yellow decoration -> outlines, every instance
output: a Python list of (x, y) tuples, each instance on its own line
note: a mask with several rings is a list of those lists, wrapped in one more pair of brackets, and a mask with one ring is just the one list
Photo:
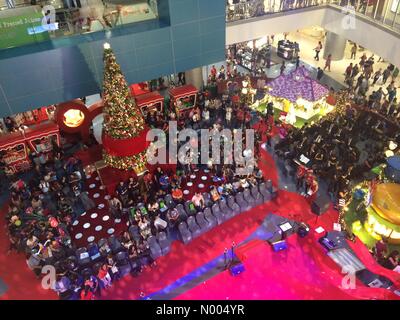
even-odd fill
[(400, 225), (400, 184), (390, 183), (384, 184), (379, 184), (376, 188), (373, 194), (372, 202), (372, 206), (379, 216), (393, 224)]

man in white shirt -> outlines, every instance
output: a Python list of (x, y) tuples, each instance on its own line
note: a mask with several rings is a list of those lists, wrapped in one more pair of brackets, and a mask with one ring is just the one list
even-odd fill
[(197, 192), (196, 192), (194, 196), (192, 197), (192, 201), (198, 211), (204, 208), (205, 204), (204, 198), (201, 193)]

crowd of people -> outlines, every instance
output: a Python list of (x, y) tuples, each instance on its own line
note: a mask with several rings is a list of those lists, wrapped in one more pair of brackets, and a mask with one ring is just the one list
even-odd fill
[[(397, 104), (396, 95), (397, 97), (397, 90), (395, 82), (399, 73), (399, 69), (392, 64), (389, 64), (383, 71), (381, 67), (377, 70), (374, 70), (375, 58), (373, 53), (369, 58), (365, 53), (363, 53), (358, 64), (356, 63), (351, 63), (346, 67), (345, 74), (345, 83), (355, 96), (359, 96), (359, 99), (365, 99), (371, 87), (373, 89), (371, 95), (369, 95), (368, 100), (376, 103), (370, 105), (373, 106), (380, 104), (384, 99), (391, 103)], [(356, 58), (357, 47), (355, 43), (352, 49), (352, 57)], [(388, 86), (384, 89), (382, 88), (386, 85)], [(379, 86), (378, 90), (374, 89)]]
[[(72, 155), (65, 154), (64, 149), (53, 141), (51, 153), (44, 159), (41, 155), (33, 153), (30, 155), (34, 168), (21, 178), (11, 178), (10, 190), (11, 196), (8, 213), (6, 217), (10, 242), (10, 250), (16, 250), (26, 254), (27, 264), (39, 279), (42, 275), (42, 268), (46, 265), (56, 266), (57, 278), (53, 288), (61, 298), (93, 299), (121, 275), (116, 254), (109, 250), (109, 243), (105, 242), (98, 246), (102, 259), (98, 261), (91, 270), (80, 270), (77, 260), (77, 250), (70, 236), (72, 224), (82, 213), (95, 207), (95, 203), (88, 195), (86, 188), (86, 175), (80, 160)], [(137, 274), (146, 266), (155, 262), (149, 249), (148, 238), (163, 232), (167, 234), (168, 239), (175, 239), (177, 225), (184, 219), (176, 209), (166, 210), (165, 196), (170, 195), (176, 204), (190, 202), (190, 207), (195, 212), (203, 210), (209, 200), (213, 203), (243, 190), (259, 184), (263, 179), (263, 173), (257, 169), (251, 174), (239, 176), (235, 174), (238, 164), (234, 161), (228, 165), (224, 165), (224, 148), (221, 149), (222, 164), (194, 164), (194, 154), (187, 153), (187, 164), (178, 163), (176, 169), (159, 167), (153, 172), (148, 172), (139, 178), (133, 177), (119, 183), (109, 201), (109, 209), (114, 218), (128, 217), (129, 225), (126, 231), (116, 237), (133, 266), (132, 273)], [(164, 129), (168, 135), (168, 121), (178, 120), (178, 129), (191, 128), (196, 130), (207, 129), (211, 132), (218, 133), (223, 129), (242, 129), (251, 127), (254, 119), (248, 106), (233, 102), (228, 95), (219, 98), (210, 96), (205, 91), (199, 95), (198, 105), (186, 116), (179, 115), (173, 110), (166, 115), (155, 112), (148, 114), (146, 120), (150, 126)], [(207, 170), (212, 178), (211, 186), (205, 190), (209, 197), (197, 192), (188, 199), (183, 195), (183, 183), (190, 173), (199, 170)], [(261, 138), (257, 136), (257, 147), (249, 152), (258, 156)], [(245, 133), (242, 142), (246, 146)], [(185, 143), (179, 141), (178, 148)], [(129, 232), (133, 228), (137, 233)], [(257, 135), (262, 135), (259, 129)]]
[(390, 250), (387, 242), (384, 238), (378, 241), (377, 241), (375, 245), (372, 250), (374, 257), (378, 263), (388, 269), (393, 270), (399, 266), (400, 260), (400, 254), (398, 250)]
[(386, 149), (389, 141), (400, 139), (398, 131), (387, 123), (385, 119), (373, 112), (348, 105), (344, 113), (336, 113), (334, 117), (325, 118), (313, 125), (306, 125), (300, 129), (293, 128), (284, 139), (279, 142), (275, 147), (277, 154), (287, 161), (294, 168), (298, 167), (294, 161), (299, 161), (302, 154), (311, 161), (306, 165), (319, 177), (323, 178), (328, 184), (328, 190), (334, 199), (343, 198), (351, 188), (354, 182), (362, 180), (371, 169), (384, 162)]

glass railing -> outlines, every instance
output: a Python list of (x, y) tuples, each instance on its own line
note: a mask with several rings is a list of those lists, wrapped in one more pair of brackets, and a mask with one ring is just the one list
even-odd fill
[(158, 18), (157, 0), (5, 0), (0, 8), (0, 49), (22, 46), (28, 44), (74, 35), (106, 30), (130, 24)]
[(390, 28), (397, 32), (400, 30), (400, 0), (242, 0), (238, 1), (232, 0), (228, 0), (226, 11), (226, 21), (230, 22), (262, 16), (274, 13), (284, 12), (306, 8), (323, 6), (328, 5), (335, 7), (345, 8), (346, 13), (354, 12), (354, 14), (361, 17), (365, 17), (375, 22)]
[(283, 12), (299, 9), (318, 6), (326, 4), (328, 0), (261, 0), (257, 0), (241, 1), (237, 3), (232, 3), (235, 1), (229, 0), (227, 5), (226, 14), (226, 18), (227, 22), (229, 22), (246, 19), (262, 16), (274, 13)]

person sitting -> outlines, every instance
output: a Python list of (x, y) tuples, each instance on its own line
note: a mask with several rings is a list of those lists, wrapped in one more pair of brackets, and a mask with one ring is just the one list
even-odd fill
[(176, 187), (172, 190), (172, 196), (174, 200), (180, 203), (183, 201), (183, 194), (182, 190)]
[(139, 220), (138, 224), (140, 231), (141, 236), (145, 239), (151, 235), (151, 231), (150, 224), (147, 218), (145, 217), (141, 217)]
[(88, 285), (85, 285), (81, 292), (80, 297), (81, 300), (94, 300), (95, 298), (92, 288)]
[(180, 220), (180, 216), (179, 211), (175, 208), (171, 208), (167, 213), (167, 219), (169, 223), (169, 227), (172, 228), (173, 228), (178, 224)]
[(197, 211), (201, 211), (205, 206), (205, 201), (203, 196), (200, 192), (196, 192), (192, 198), (192, 201), (195, 206), (197, 210)]
[(114, 196), (109, 202), (109, 207), (112, 214), (114, 218), (121, 218), (122, 214), (122, 204), (120, 200), (116, 197)]
[(160, 217), (160, 214), (157, 214), (154, 220), (154, 226), (157, 232), (162, 231), (166, 229), (168, 225), (168, 223)]
[(168, 175), (164, 174), (160, 177), (159, 182), (161, 190), (166, 191), (168, 191), (170, 185), (169, 180), (169, 179)]
[(213, 202), (218, 202), (216, 201), (220, 200), (221, 196), (218, 191), (216, 187), (217, 186), (212, 186), (210, 192), (211, 200), (212, 198)]
[(127, 231), (125, 231), (122, 236), (120, 240), (122, 246), (129, 250), (130, 247), (134, 245), (134, 242), (129, 232)]
[(108, 264), (104, 263), (100, 268), (98, 272), (97, 277), (99, 278), (103, 288), (107, 288), (111, 286), (112, 280), (112, 279), (109, 273), (110, 269), (111, 269)]
[(124, 181), (120, 181), (117, 187), (116, 188), (116, 193), (119, 197), (124, 205), (124, 207), (128, 199), (128, 188)]
[(392, 270), (396, 268), (399, 264), (399, 252), (396, 250), (395, 250), (391, 252), (385, 261), (383, 266), (388, 269)]
[(378, 263), (383, 264), (388, 250), (387, 243), (387, 242), (383, 237), (381, 240), (377, 241), (373, 249), (374, 255)]
[(112, 281), (113, 281), (119, 278), (119, 270), (116, 262), (112, 254), (113, 253), (109, 253), (106, 259), (106, 262), (108, 266), (110, 276), (111, 276)]

